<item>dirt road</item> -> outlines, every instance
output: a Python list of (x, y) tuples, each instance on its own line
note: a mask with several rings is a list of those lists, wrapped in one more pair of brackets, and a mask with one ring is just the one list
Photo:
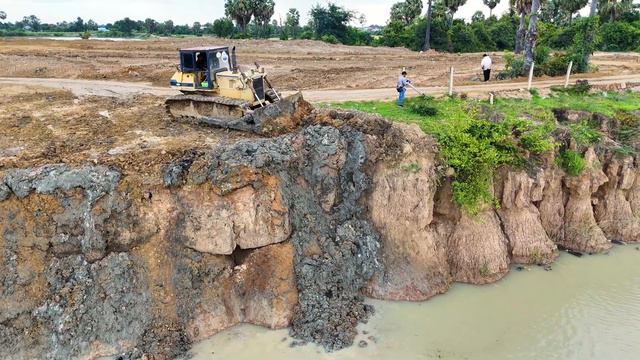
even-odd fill
[[(168, 96), (179, 94), (177, 91), (163, 87), (154, 86), (149, 83), (121, 82), (96, 80), (68, 79), (39, 78), (0, 78), (0, 84), (13, 85), (22, 85), (70, 90), (77, 96), (104, 96), (125, 98), (137, 94), (145, 94), (159, 96)], [(386, 100), (395, 98), (397, 94), (394, 88), (381, 88), (377, 89), (351, 89), (329, 90), (303, 90), (304, 97), (311, 102), (333, 102), (356, 101)], [(465, 93), (471, 96), (480, 97), (487, 95), (491, 92), (497, 93), (506, 92), (525, 92), (527, 84), (523, 81), (515, 82), (492, 82), (487, 84), (455, 86), (455, 91), (459, 93)], [(637, 85), (640, 81), (640, 74), (620, 75), (592, 78), (588, 76), (575, 76), (572, 80), (588, 78), (591, 84), (598, 85)], [(564, 84), (564, 78), (554, 78), (534, 81), (533, 86), (537, 89), (547, 89), (552, 86)], [(447, 87), (443, 86), (419, 87), (420, 91), (430, 95), (441, 95), (447, 93)], [(409, 89), (409, 97), (418, 94)]]

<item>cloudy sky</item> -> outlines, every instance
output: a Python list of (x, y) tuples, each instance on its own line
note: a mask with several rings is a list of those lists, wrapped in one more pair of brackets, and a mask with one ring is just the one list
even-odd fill
[[(196, 21), (203, 23), (210, 22), (215, 19), (224, 16), (224, 0), (106, 0), (100, 1), (78, 0), (0, 0), (0, 10), (7, 12), (9, 22), (19, 20), (24, 16), (34, 14), (45, 22), (53, 23), (66, 20), (72, 20), (79, 16), (86, 20), (91, 19), (101, 24), (109, 23), (127, 16), (133, 19), (153, 18), (159, 21), (172, 20), (177, 24), (191, 24)], [(349, 9), (364, 13), (367, 19), (367, 24), (385, 24), (388, 18), (391, 5), (400, 0), (335, 0), (334, 2)], [(307, 14), (312, 5), (317, 3), (324, 4), (327, 0), (275, 0), (276, 8), (274, 19), (283, 18), (289, 8), (294, 7), (298, 9), (303, 17), (302, 22), (306, 23)], [(488, 8), (482, 4), (482, 0), (468, 0), (466, 5), (459, 10), (456, 17), (469, 19), (474, 12), (478, 10), (484, 11), (488, 16)], [(508, 8), (508, 0), (503, 0), (493, 12), (500, 14)]]

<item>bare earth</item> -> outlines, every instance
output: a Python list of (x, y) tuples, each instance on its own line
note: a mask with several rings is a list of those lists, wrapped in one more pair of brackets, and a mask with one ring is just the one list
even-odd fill
[[(139, 173), (158, 172), (158, 167), (168, 159), (189, 149), (205, 150), (225, 141), (250, 136), (242, 133), (199, 127), (172, 121), (166, 113), (163, 105), (164, 97), (177, 93), (165, 85), (175, 68), (176, 49), (189, 46), (226, 43), (220, 39), (200, 38), (196, 39), (167, 39), (144, 41), (61, 41), (37, 39), (0, 39), (0, 163), (0, 169), (35, 166), (56, 162), (70, 163), (99, 162), (113, 165)], [(456, 91), (475, 96), (484, 96), (491, 91), (504, 96), (528, 96), (524, 79), (485, 84), (473, 79), (478, 75), (479, 54), (443, 54), (432, 52), (421, 54), (402, 49), (340, 46), (311, 41), (233, 40), (239, 51), (239, 61), (247, 65), (257, 60), (266, 67), (274, 83), (285, 93), (302, 90), (306, 99), (315, 102), (391, 99), (397, 95), (394, 88), (397, 72), (405, 65), (420, 90), (430, 94), (446, 93), (448, 66), (457, 68)], [(594, 58), (600, 72), (580, 76), (599, 86), (636, 87), (640, 84), (640, 53), (598, 53)], [(563, 77), (536, 79), (535, 87), (542, 91), (551, 86), (564, 83)], [(497, 70), (502, 67), (501, 54), (493, 54)]]
[[(447, 85), (449, 67), (454, 66), (456, 75), (455, 86), (479, 84), (481, 54), (454, 54), (430, 52), (422, 54), (399, 48), (352, 47), (305, 40), (286, 41), (270, 40), (233, 40), (203, 37), (184, 39), (160, 39), (141, 41), (65, 41), (41, 39), (0, 39), (0, 77), (73, 79), (139, 82), (160, 87), (165, 87), (177, 64), (177, 49), (186, 47), (212, 45), (236, 45), (238, 52), (238, 61), (250, 67), (257, 61), (266, 68), (275, 86), (284, 91), (313, 90), (306, 96), (314, 101), (314, 90), (356, 90), (356, 92), (337, 92), (336, 99), (330, 99), (326, 96), (319, 100), (330, 101), (366, 98), (358, 93), (364, 89), (393, 89), (400, 70), (405, 66), (417, 87), (442, 87)], [(640, 73), (640, 53), (596, 53), (592, 61), (599, 71), (580, 78), (597, 78), (615, 75), (624, 77)], [(501, 53), (492, 53), (495, 73), (504, 67)], [(395, 96), (392, 92), (384, 97)]]

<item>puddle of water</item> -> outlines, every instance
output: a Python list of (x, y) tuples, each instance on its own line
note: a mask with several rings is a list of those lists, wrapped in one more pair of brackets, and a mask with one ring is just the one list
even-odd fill
[[(519, 359), (581, 359), (640, 359), (640, 252), (635, 245), (617, 247), (607, 255), (584, 256), (580, 259), (564, 253), (549, 272), (537, 267), (521, 271), (514, 271), (498, 283), (482, 286), (457, 284), (447, 293), (421, 303), (369, 301), (376, 307), (376, 314), (368, 323), (359, 327), (360, 332), (353, 347), (333, 353), (326, 353), (320, 348), (313, 345), (291, 348), (287, 330), (272, 331), (252, 325), (239, 325), (195, 345), (191, 352), (194, 359), (248, 359), (273, 360), (302, 359), (306, 360), (325, 359)], [(367, 341), (367, 346), (361, 349), (357, 344), (361, 340)], [(375, 336), (376, 342), (366, 338)]]

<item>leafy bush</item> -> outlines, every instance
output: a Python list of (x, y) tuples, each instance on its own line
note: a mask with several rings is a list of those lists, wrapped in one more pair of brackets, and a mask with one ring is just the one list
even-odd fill
[(573, 176), (578, 176), (583, 172), (586, 167), (586, 162), (581, 154), (578, 152), (570, 150), (566, 150), (562, 152), (561, 151), (559, 159), (560, 165), (565, 171), (568, 175)]
[(630, 24), (622, 21), (605, 23), (600, 29), (600, 33), (602, 37), (602, 44), (601, 49), (605, 51), (631, 51), (636, 49), (640, 44), (640, 28), (637, 28)]
[(409, 110), (414, 113), (424, 116), (435, 116), (437, 113), (437, 108), (432, 104), (433, 98), (423, 95), (420, 96), (409, 101)]
[(90, 32), (86, 31), (84, 32), (79, 34), (79, 37), (84, 40), (88, 40), (93, 35)]
[(565, 74), (568, 68), (569, 60), (567, 56), (563, 54), (558, 53), (554, 53), (548, 61), (543, 65), (544, 69), (544, 73), (549, 76), (559, 76)]
[(336, 44), (339, 42), (337, 38), (333, 35), (324, 35), (319, 39), (322, 41), (331, 44)]
[(505, 71), (499, 72), (496, 76), (498, 80), (502, 80), (511, 78), (515, 78), (523, 75), (524, 64), (524, 60), (522, 56), (517, 56), (510, 52), (505, 52), (504, 56), (505, 64)]
[(304, 30), (300, 35), (300, 39), (308, 40), (313, 39), (313, 32), (310, 30)]

